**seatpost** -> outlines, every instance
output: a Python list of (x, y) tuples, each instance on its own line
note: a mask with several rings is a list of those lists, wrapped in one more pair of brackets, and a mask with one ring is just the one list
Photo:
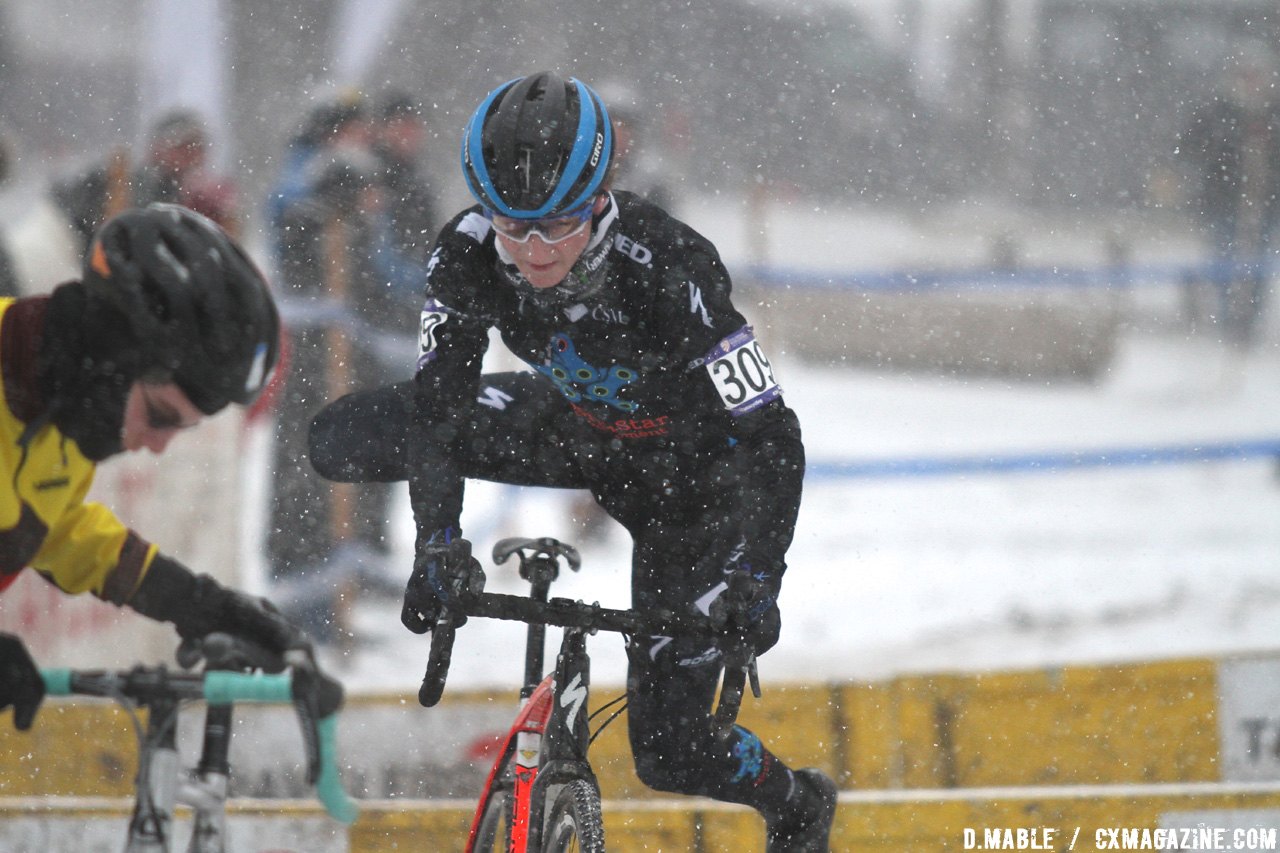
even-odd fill
[[(558, 576), (559, 569), (557, 560), (553, 557), (535, 556), (526, 557), (521, 553), (520, 576), (531, 583), (530, 597), (535, 601), (544, 604), (548, 601), (550, 585)], [(543, 678), (546, 628), (544, 624), (530, 622), (527, 627), (526, 656), (524, 682), (521, 692), (521, 699), (528, 698)]]

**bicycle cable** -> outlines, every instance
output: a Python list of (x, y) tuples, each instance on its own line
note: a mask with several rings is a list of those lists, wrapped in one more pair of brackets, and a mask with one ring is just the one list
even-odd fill
[(175, 703), (173, 713), (167, 716), (162, 726), (149, 733), (144, 732), (137, 711), (137, 705), (121, 692), (113, 697), (126, 702), (125, 706), (133, 721), (136, 734), (139, 740), (139, 766), (136, 786), (143, 810), (153, 825), (147, 828), (155, 834), (156, 840), (163, 844), (167, 843), (164, 823), (158, 817), (154, 794), (151, 784), (151, 762), (144, 760), (170, 732), (176, 732), (181, 708), (194, 704), (190, 701), (179, 701)]
[(589, 715), (588, 724), (611, 707), (621, 702), (622, 704), (608, 716), (590, 736), (588, 742), (588, 746), (594, 743), (597, 737), (616, 719), (627, 710), (626, 694), (624, 693), (604, 704)]
[[(116, 702), (125, 710), (131, 722), (137, 744), (138, 765), (135, 786), (139, 800), (139, 811), (155, 819), (156, 808), (150, 782), (151, 769), (149, 761), (145, 760), (154, 747), (151, 741), (158, 741), (163, 729), (153, 733), (153, 738), (149, 740), (138, 710), (139, 706), (119, 687), (113, 686), (103, 694)], [(147, 828), (156, 834), (158, 840), (163, 841), (163, 828), (157, 820), (154, 826)]]

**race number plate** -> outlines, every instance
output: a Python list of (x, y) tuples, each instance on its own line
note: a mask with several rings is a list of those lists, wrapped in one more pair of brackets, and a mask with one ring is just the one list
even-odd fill
[(781, 390), (774, 376), (771, 366), (750, 326), (745, 326), (737, 332), (721, 341), (706, 357), (706, 369), (725, 406), (735, 417), (754, 410), (781, 396)]

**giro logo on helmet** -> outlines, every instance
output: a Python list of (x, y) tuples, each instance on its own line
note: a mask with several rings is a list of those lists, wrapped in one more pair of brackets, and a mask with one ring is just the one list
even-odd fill
[(598, 132), (596, 135), (591, 157), (589, 163), (592, 168), (597, 167), (604, 145), (604, 135)]

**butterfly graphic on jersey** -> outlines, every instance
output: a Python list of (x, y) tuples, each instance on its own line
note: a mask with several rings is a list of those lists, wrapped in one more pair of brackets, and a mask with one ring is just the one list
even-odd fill
[(553, 335), (547, 349), (547, 358), (543, 364), (534, 366), (539, 372), (548, 377), (568, 400), (575, 402), (585, 399), (604, 403), (623, 412), (633, 412), (636, 408), (636, 403), (618, 398), (618, 391), (637, 377), (636, 372), (629, 368), (616, 365), (606, 368), (598, 368), (588, 363), (578, 355), (572, 341), (563, 333)]

